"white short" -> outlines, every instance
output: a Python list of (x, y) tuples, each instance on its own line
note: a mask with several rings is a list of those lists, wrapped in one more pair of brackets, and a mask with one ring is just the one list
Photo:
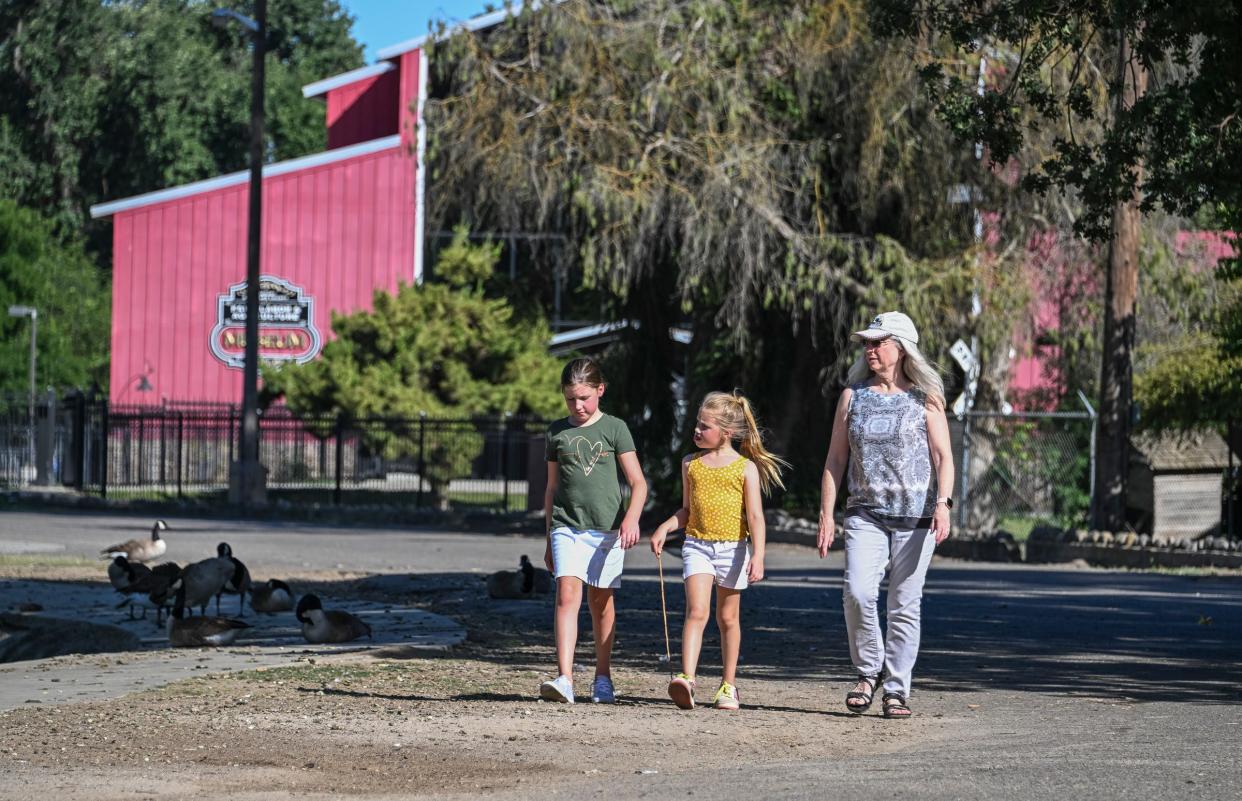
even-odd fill
[(619, 587), (624, 565), (624, 552), (619, 543), (619, 531), (578, 530), (559, 526), (551, 531), (551, 539), (555, 578), (567, 576), (576, 577), (593, 587), (614, 589)]
[(749, 542), (719, 542), (705, 541), (687, 535), (682, 549), (683, 571), (683, 579), (696, 574), (710, 574), (714, 576), (714, 583), (721, 587), (740, 590), (748, 587), (748, 578), (747, 574), (751, 554)]

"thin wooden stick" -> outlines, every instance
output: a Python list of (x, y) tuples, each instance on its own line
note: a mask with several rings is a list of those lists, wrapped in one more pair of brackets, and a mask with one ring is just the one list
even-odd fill
[(666, 602), (665, 598), (664, 583), (662, 564), (662, 552), (656, 554), (659, 574), (659, 579), (661, 606), (666, 646), (666, 660), (671, 676), (672, 672), (671, 652)]

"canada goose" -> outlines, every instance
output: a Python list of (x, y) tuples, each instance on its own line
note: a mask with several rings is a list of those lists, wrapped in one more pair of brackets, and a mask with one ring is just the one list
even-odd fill
[(170, 644), (175, 647), (224, 646), (232, 644), (240, 630), (251, 627), (246, 622), (227, 618), (202, 616), (194, 618), (185, 619), (185, 588), (183, 584), (177, 592), (174, 609), (167, 623), (167, 631)]
[(231, 547), (225, 542), (220, 542), (217, 548), (218, 559), (227, 559), (233, 564), (232, 574), (216, 597), (217, 603), (217, 614), (220, 614), (220, 598), (223, 593), (235, 594), (239, 595), (239, 616), (244, 616), (245, 595), (251, 588), (251, 578), (248, 570), (244, 564), (232, 555)]
[(366, 635), (369, 639), (372, 634), (371, 627), (354, 615), (347, 612), (336, 610), (324, 610), (318, 597), (312, 593), (301, 597), (296, 609), (296, 617), (302, 624), (302, 631), (305, 639), (312, 643), (338, 643), (351, 641)]
[(502, 570), (492, 574), (487, 580), (487, 587), (489, 596), (496, 599), (519, 599), (530, 598), (539, 594), (545, 594), (550, 590), (551, 584), (550, 576), (546, 570), (536, 569), (526, 555), (521, 555), (519, 571)]
[[(108, 566), (107, 570), (110, 584), (123, 598), (116, 608), (128, 606), (129, 619), (134, 619), (133, 609), (130, 597), (134, 591), (133, 585), (151, 572), (150, 569), (141, 564), (130, 562), (124, 555), (116, 556)], [(145, 608), (142, 616), (145, 620)]]
[(226, 558), (215, 557), (193, 563), (185, 567), (181, 575), (181, 580), (185, 593), (185, 606), (200, 608), (200, 614), (205, 614), (206, 607), (210, 600), (221, 592), (236, 570), (232, 561)]
[(111, 586), (119, 593), (126, 594), (130, 592), (129, 588), (137, 578), (151, 571), (144, 565), (130, 561), (123, 555), (118, 555), (108, 565), (107, 572)]
[(156, 566), (134, 580), (127, 589), (132, 593), (131, 604), (139, 603), (143, 604), (143, 616), (145, 620), (146, 607), (153, 607), (157, 612), (156, 626), (161, 625), (164, 609), (170, 605), (175, 593), (180, 587), (181, 568), (175, 562), (166, 562)]
[(161, 538), (161, 533), (169, 528), (163, 520), (156, 520), (152, 528), (150, 539), (146, 540), (132, 539), (125, 542), (110, 546), (101, 551), (101, 558), (114, 558), (122, 555), (132, 562), (147, 562), (158, 558), (166, 552), (166, 542)]
[(294, 606), (292, 588), (285, 582), (278, 579), (270, 579), (263, 583), (253, 586), (250, 592), (251, 608), (257, 612), (273, 613), (292, 610)]

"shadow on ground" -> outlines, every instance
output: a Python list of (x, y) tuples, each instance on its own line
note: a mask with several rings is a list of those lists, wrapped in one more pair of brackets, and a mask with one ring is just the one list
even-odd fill
[[(938, 563), (929, 575), (924, 602), (923, 647), (915, 678), (915, 689), (968, 693), (996, 689), (1122, 700), (1237, 703), (1242, 675), (1242, 581), (1235, 579)], [(478, 574), (463, 572), (304, 581), (295, 589), (319, 594), (327, 606), (349, 604), (377, 618), (390, 619), (391, 636), (357, 644), (379, 658), (472, 658), (545, 672), (553, 669), (552, 597), (518, 601), (491, 601)], [(742, 674), (775, 680), (804, 679), (840, 682), (851, 677), (841, 607), (841, 570), (823, 568), (808, 554), (806, 569), (776, 569), (744, 596)], [(628, 569), (618, 598), (618, 632), (615, 661), (619, 669), (667, 670), (656, 570), (637, 566)], [(446, 653), (406, 648), (400, 610), (418, 608), (440, 613), (466, 624), (467, 641)], [(665, 565), (670, 632), (676, 665), (683, 606), (677, 563)], [(708, 625), (702, 672), (713, 676), (720, 662), (715, 623)], [(584, 606), (580, 619), (579, 664), (591, 665), (590, 623)], [(291, 613), (264, 637), (295, 643), (295, 624)], [(148, 624), (147, 647), (160, 647), (154, 624)], [(42, 614), (73, 617), (73, 609), (46, 608)], [(13, 582), (0, 580), (0, 593)], [(507, 695), (491, 700), (517, 700)]]

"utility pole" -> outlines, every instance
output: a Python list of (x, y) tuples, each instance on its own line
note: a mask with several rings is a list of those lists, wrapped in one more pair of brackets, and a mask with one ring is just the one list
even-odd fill
[(222, 27), (234, 21), (250, 32), (253, 54), (249, 164), (250, 170), (247, 248), (247, 276), (242, 415), (240, 437), (239, 460), (231, 466), (230, 487), (230, 501), (249, 507), (266, 503), (266, 473), (259, 459), (260, 441), (257, 399), (258, 394), (260, 265), (262, 210), (262, 183), (266, 34), (266, 0), (255, 0), (256, 19), (251, 19), (228, 9), (215, 9), (211, 16), (213, 24)]

